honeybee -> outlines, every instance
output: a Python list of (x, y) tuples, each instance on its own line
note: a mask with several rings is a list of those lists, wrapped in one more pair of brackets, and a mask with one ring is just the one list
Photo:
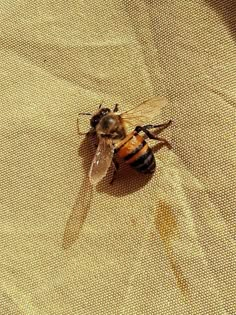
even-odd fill
[[(157, 125), (147, 124), (153, 117), (159, 114), (161, 109), (166, 103), (166, 98), (158, 96), (145, 101), (132, 109), (122, 113), (119, 113), (117, 103), (112, 110), (108, 108), (104, 108), (100, 105), (98, 110), (95, 114), (85, 113), (79, 113), (83, 115), (91, 115), (90, 124), (91, 129), (87, 134), (95, 134), (98, 141), (98, 146), (89, 171), (89, 179), (92, 185), (95, 185), (103, 179), (107, 173), (107, 172), (112, 163), (114, 167), (112, 183), (118, 170), (119, 165), (115, 158), (116, 154), (137, 171), (143, 173), (153, 173), (156, 168), (156, 163), (154, 155), (151, 148), (148, 145), (143, 136), (139, 134), (141, 131), (145, 133), (148, 138), (160, 141), (170, 149), (171, 147), (168, 141), (158, 136), (161, 132), (169, 126), (173, 122), (170, 120), (166, 123)], [(133, 131), (127, 134), (127, 129), (128, 125), (135, 127)], [(154, 134), (150, 130), (150, 129), (156, 129)]]

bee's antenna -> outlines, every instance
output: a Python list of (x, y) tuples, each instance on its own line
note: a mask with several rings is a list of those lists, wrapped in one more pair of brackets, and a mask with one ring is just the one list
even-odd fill
[(99, 110), (102, 106), (104, 101), (104, 99), (102, 99), (99, 105)]
[(77, 114), (79, 115), (93, 115), (91, 113), (87, 113), (82, 112), (82, 113)]

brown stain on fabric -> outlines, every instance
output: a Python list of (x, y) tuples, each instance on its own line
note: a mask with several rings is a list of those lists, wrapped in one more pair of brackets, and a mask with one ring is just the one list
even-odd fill
[(137, 224), (137, 218), (131, 218), (131, 220), (130, 220), (133, 227), (135, 227)]
[(171, 256), (170, 254), (169, 259), (171, 267), (172, 270), (176, 280), (176, 283), (179, 288), (185, 297), (189, 296), (189, 290), (187, 281), (184, 276), (180, 266), (174, 258), (172, 254)]
[(175, 277), (177, 286), (186, 298), (189, 294), (189, 290), (187, 281), (184, 276), (180, 266), (175, 257), (172, 247), (171, 241), (179, 236), (179, 234), (177, 222), (170, 205), (163, 201), (160, 200), (158, 210), (155, 217), (155, 226), (159, 233), (161, 239), (165, 248), (167, 256), (169, 260), (172, 271)]
[(160, 234), (161, 237), (164, 242), (168, 242), (172, 236), (173, 238), (174, 236), (174, 235), (178, 234), (177, 229), (177, 222), (172, 212), (172, 210), (170, 206), (161, 200), (159, 203), (159, 207), (158, 208), (159, 210), (155, 218), (155, 225)]

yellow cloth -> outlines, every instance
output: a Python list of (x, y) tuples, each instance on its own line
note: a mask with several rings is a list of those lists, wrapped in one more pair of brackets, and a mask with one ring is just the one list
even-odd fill
[[(34, 315), (165, 314), (204, 314), (236, 314), (235, 180), (236, 174), (235, 112), (236, 88), (235, 4), (231, 1), (184, 1), (180, 0), (152, 1), (95, 1), (72, 0), (9, 1), (0, 0), (1, 90), (0, 132), (1, 136), (0, 167), (1, 180), (0, 241), (0, 315)], [(174, 125), (163, 133), (173, 146), (173, 150), (162, 149), (155, 154), (158, 166), (157, 172), (150, 180), (122, 166), (117, 180), (112, 187), (108, 184), (110, 174), (91, 195), (86, 181), (94, 150), (93, 145), (77, 135), (76, 120), (79, 112), (96, 110), (102, 99), (107, 104), (119, 103), (123, 111), (154, 95), (164, 95), (170, 100), (161, 117), (154, 120), (161, 123), (173, 119)], [(86, 115), (81, 124), (82, 129), (89, 127)], [(150, 146), (156, 145), (154, 141), (149, 141)]]

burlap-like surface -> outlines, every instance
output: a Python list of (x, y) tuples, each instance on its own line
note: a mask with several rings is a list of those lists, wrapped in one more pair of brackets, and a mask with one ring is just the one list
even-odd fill
[[(236, 86), (235, 3), (231, 1), (170, 1), (99, 1), (70, 0), (10, 1), (0, 0), (0, 13), (1, 72), (0, 81), (1, 131), (0, 172), (1, 176), (0, 241), (0, 315), (29, 315), (170, 314), (232, 314), (236, 314), (235, 179), (236, 171), (235, 114)], [(165, 137), (171, 141), (174, 150), (163, 149), (156, 153), (158, 170), (151, 179), (138, 175), (122, 166), (117, 180), (111, 188), (108, 178), (99, 185), (92, 195), (86, 183), (88, 170), (94, 151), (93, 145), (77, 135), (76, 122), (78, 112), (95, 110), (101, 100), (108, 104), (120, 103), (121, 109), (125, 110), (147, 98), (157, 94), (165, 95), (169, 100), (169, 104), (155, 122), (163, 122), (173, 118), (175, 124), (165, 132)], [(87, 128), (86, 117), (81, 126)], [(156, 142), (150, 141), (152, 147)]]

